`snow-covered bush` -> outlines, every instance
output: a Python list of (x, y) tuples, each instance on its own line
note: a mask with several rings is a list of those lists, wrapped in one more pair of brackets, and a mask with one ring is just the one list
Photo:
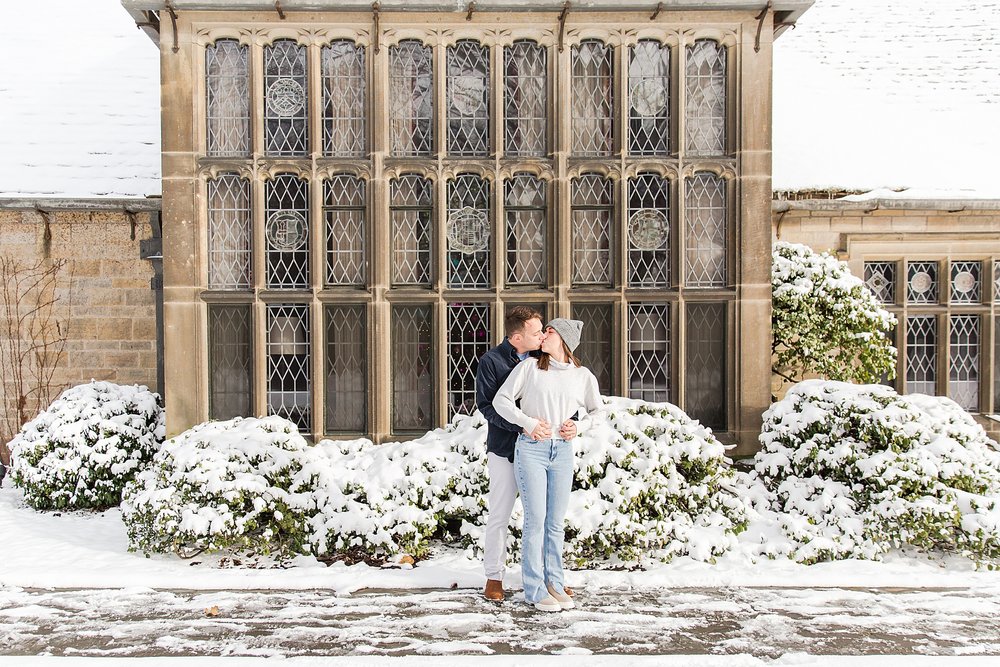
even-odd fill
[(150, 465), (126, 488), (122, 502), (122, 511), (132, 549), (148, 552), (185, 552), (231, 548), (263, 553), (297, 554), (306, 550), (306, 519), (315, 506), (310, 476), (302, 471), (310, 461), (310, 446), (299, 434), (293, 423), (280, 417), (234, 419), (201, 424), (163, 443)]
[(109, 382), (93, 381), (65, 390), (49, 407), (25, 425), (9, 444), (12, 455), (12, 477), (15, 485), (23, 489), (26, 503), (37, 509), (102, 509), (120, 504), (123, 488), (151, 459), (164, 435), (164, 416), (158, 395), (141, 386), (124, 386)]
[(893, 372), (897, 353), (886, 335), (896, 324), (895, 317), (884, 309), (862, 280), (852, 274), (845, 263), (826, 253), (817, 253), (804, 245), (779, 242), (774, 245), (772, 260), (772, 347), (774, 373), (784, 381), (795, 382), (810, 373), (829, 379), (860, 382), (877, 382), (885, 374)]
[(813, 380), (798, 383), (765, 413), (760, 452), (756, 455), (755, 472), (770, 494), (768, 501), (789, 541), (763, 546), (769, 556), (785, 554), (804, 563), (841, 558), (877, 558), (891, 548), (904, 546), (961, 553), (984, 563), (996, 562), (1000, 555), (1000, 457), (983, 430), (966, 411), (947, 398), (918, 395), (899, 396), (889, 387)]

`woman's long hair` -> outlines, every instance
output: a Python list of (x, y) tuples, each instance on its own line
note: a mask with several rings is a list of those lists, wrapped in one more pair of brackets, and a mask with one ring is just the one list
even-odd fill
[[(537, 362), (539, 369), (545, 371), (549, 369), (550, 355), (542, 350)], [(582, 366), (581, 362), (568, 347), (564, 341), (562, 341), (563, 351), (567, 355), (567, 359), (573, 363), (577, 368)]]

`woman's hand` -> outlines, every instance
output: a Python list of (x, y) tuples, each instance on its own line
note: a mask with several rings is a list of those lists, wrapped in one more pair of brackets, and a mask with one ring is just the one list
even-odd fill
[(561, 424), (559, 431), (559, 436), (565, 440), (570, 440), (577, 435), (577, 426), (575, 421), (571, 420), (567, 420)]
[(525, 435), (534, 440), (542, 440), (551, 438), (551, 427), (546, 420), (539, 418), (535, 430), (529, 433), (527, 431)]

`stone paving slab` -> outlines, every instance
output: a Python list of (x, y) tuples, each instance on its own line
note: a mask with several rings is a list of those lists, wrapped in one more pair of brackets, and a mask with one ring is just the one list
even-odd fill
[(638, 591), (624, 590), (578, 591), (579, 608), (554, 614), (538, 613), (516, 598), (500, 604), (484, 601), (476, 590), (382, 591), (339, 596), (326, 591), (197, 591), (134, 589), (110, 590), (30, 590), (0, 587), (0, 655), (111, 656), (226, 656), (514, 654), (547, 654), (568, 651), (635, 654), (749, 654), (766, 659), (792, 652), (850, 655), (897, 654), (950, 655), (1000, 655), (1000, 598), (970, 589), (700, 588)]

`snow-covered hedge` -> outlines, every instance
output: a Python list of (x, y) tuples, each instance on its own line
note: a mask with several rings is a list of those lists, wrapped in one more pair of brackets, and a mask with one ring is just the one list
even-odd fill
[(235, 549), (266, 553), (274, 551), (284, 554), (307, 551), (306, 518), (315, 506), (311, 478), (305, 470), (311, 459), (309, 445), (299, 434), (294, 424), (280, 417), (266, 417), (203, 423), (165, 442), (155, 456), (151, 466), (139, 474), (125, 490), (121, 507), (132, 549), (148, 552)]
[(797, 384), (765, 413), (761, 442), (764, 448), (756, 455), (755, 472), (770, 494), (769, 503), (788, 540), (764, 545), (770, 555), (785, 554), (804, 563), (843, 558), (877, 558), (891, 548), (905, 546), (961, 553), (988, 565), (1000, 560), (1000, 455), (983, 430), (966, 411), (947, 398), (918, 395), (898, 396), (890, 387), (811, 380)]
[(102, 509), (119, 504), (123, 488), (152, 457), (164, 435), (164, 416), (158, 395), (141, 386), (124, 386), (109, 382), (92, 381), (66, 390), (45, 410), (25, 425), (10, 443), (13, 482), (23, 490), (26, 503), (37, 509)]
[[(350, 550), (382, 558), (405, 552), (421, 557), (435, 540), (479, 548), (487, 517), (485, 453), (486, 423), (479, 414), (456, 417), (451, 424), (410, 442), (373, 445), (369, 440), (323, 441), (312, 447), (303, 446), (290, 423), (276, 418), (204, 424), (166, 443), (150, 471), (141, 475), (130, 489), (123, 505), (133, 547), (148, 551), (226, 547), (262, 550), (267, 540), (322, 556)], [(594, 428), (574, 441), (577, 469), (567, 519), (567, 553), (578, 562), (607, 559), (633, 561), (646, 556), (665, 559), (684, 553), (707, 561), (733, 546), (746, 521), (746, 507), (736, 488), (721, 445), (710, 432), (672, 406), (615, 398), (603, 409)], [(515, 507), (515, 538), (520, 535), (520, 503)], [(277, 461), (265, 464), (261, 457), (273, 456)], [(277, 473), (251, 473), (263, 468)], [(519, 555), (516, 540), (511, 555)], [(280, 520), (269, 519), (277, 509)]]

